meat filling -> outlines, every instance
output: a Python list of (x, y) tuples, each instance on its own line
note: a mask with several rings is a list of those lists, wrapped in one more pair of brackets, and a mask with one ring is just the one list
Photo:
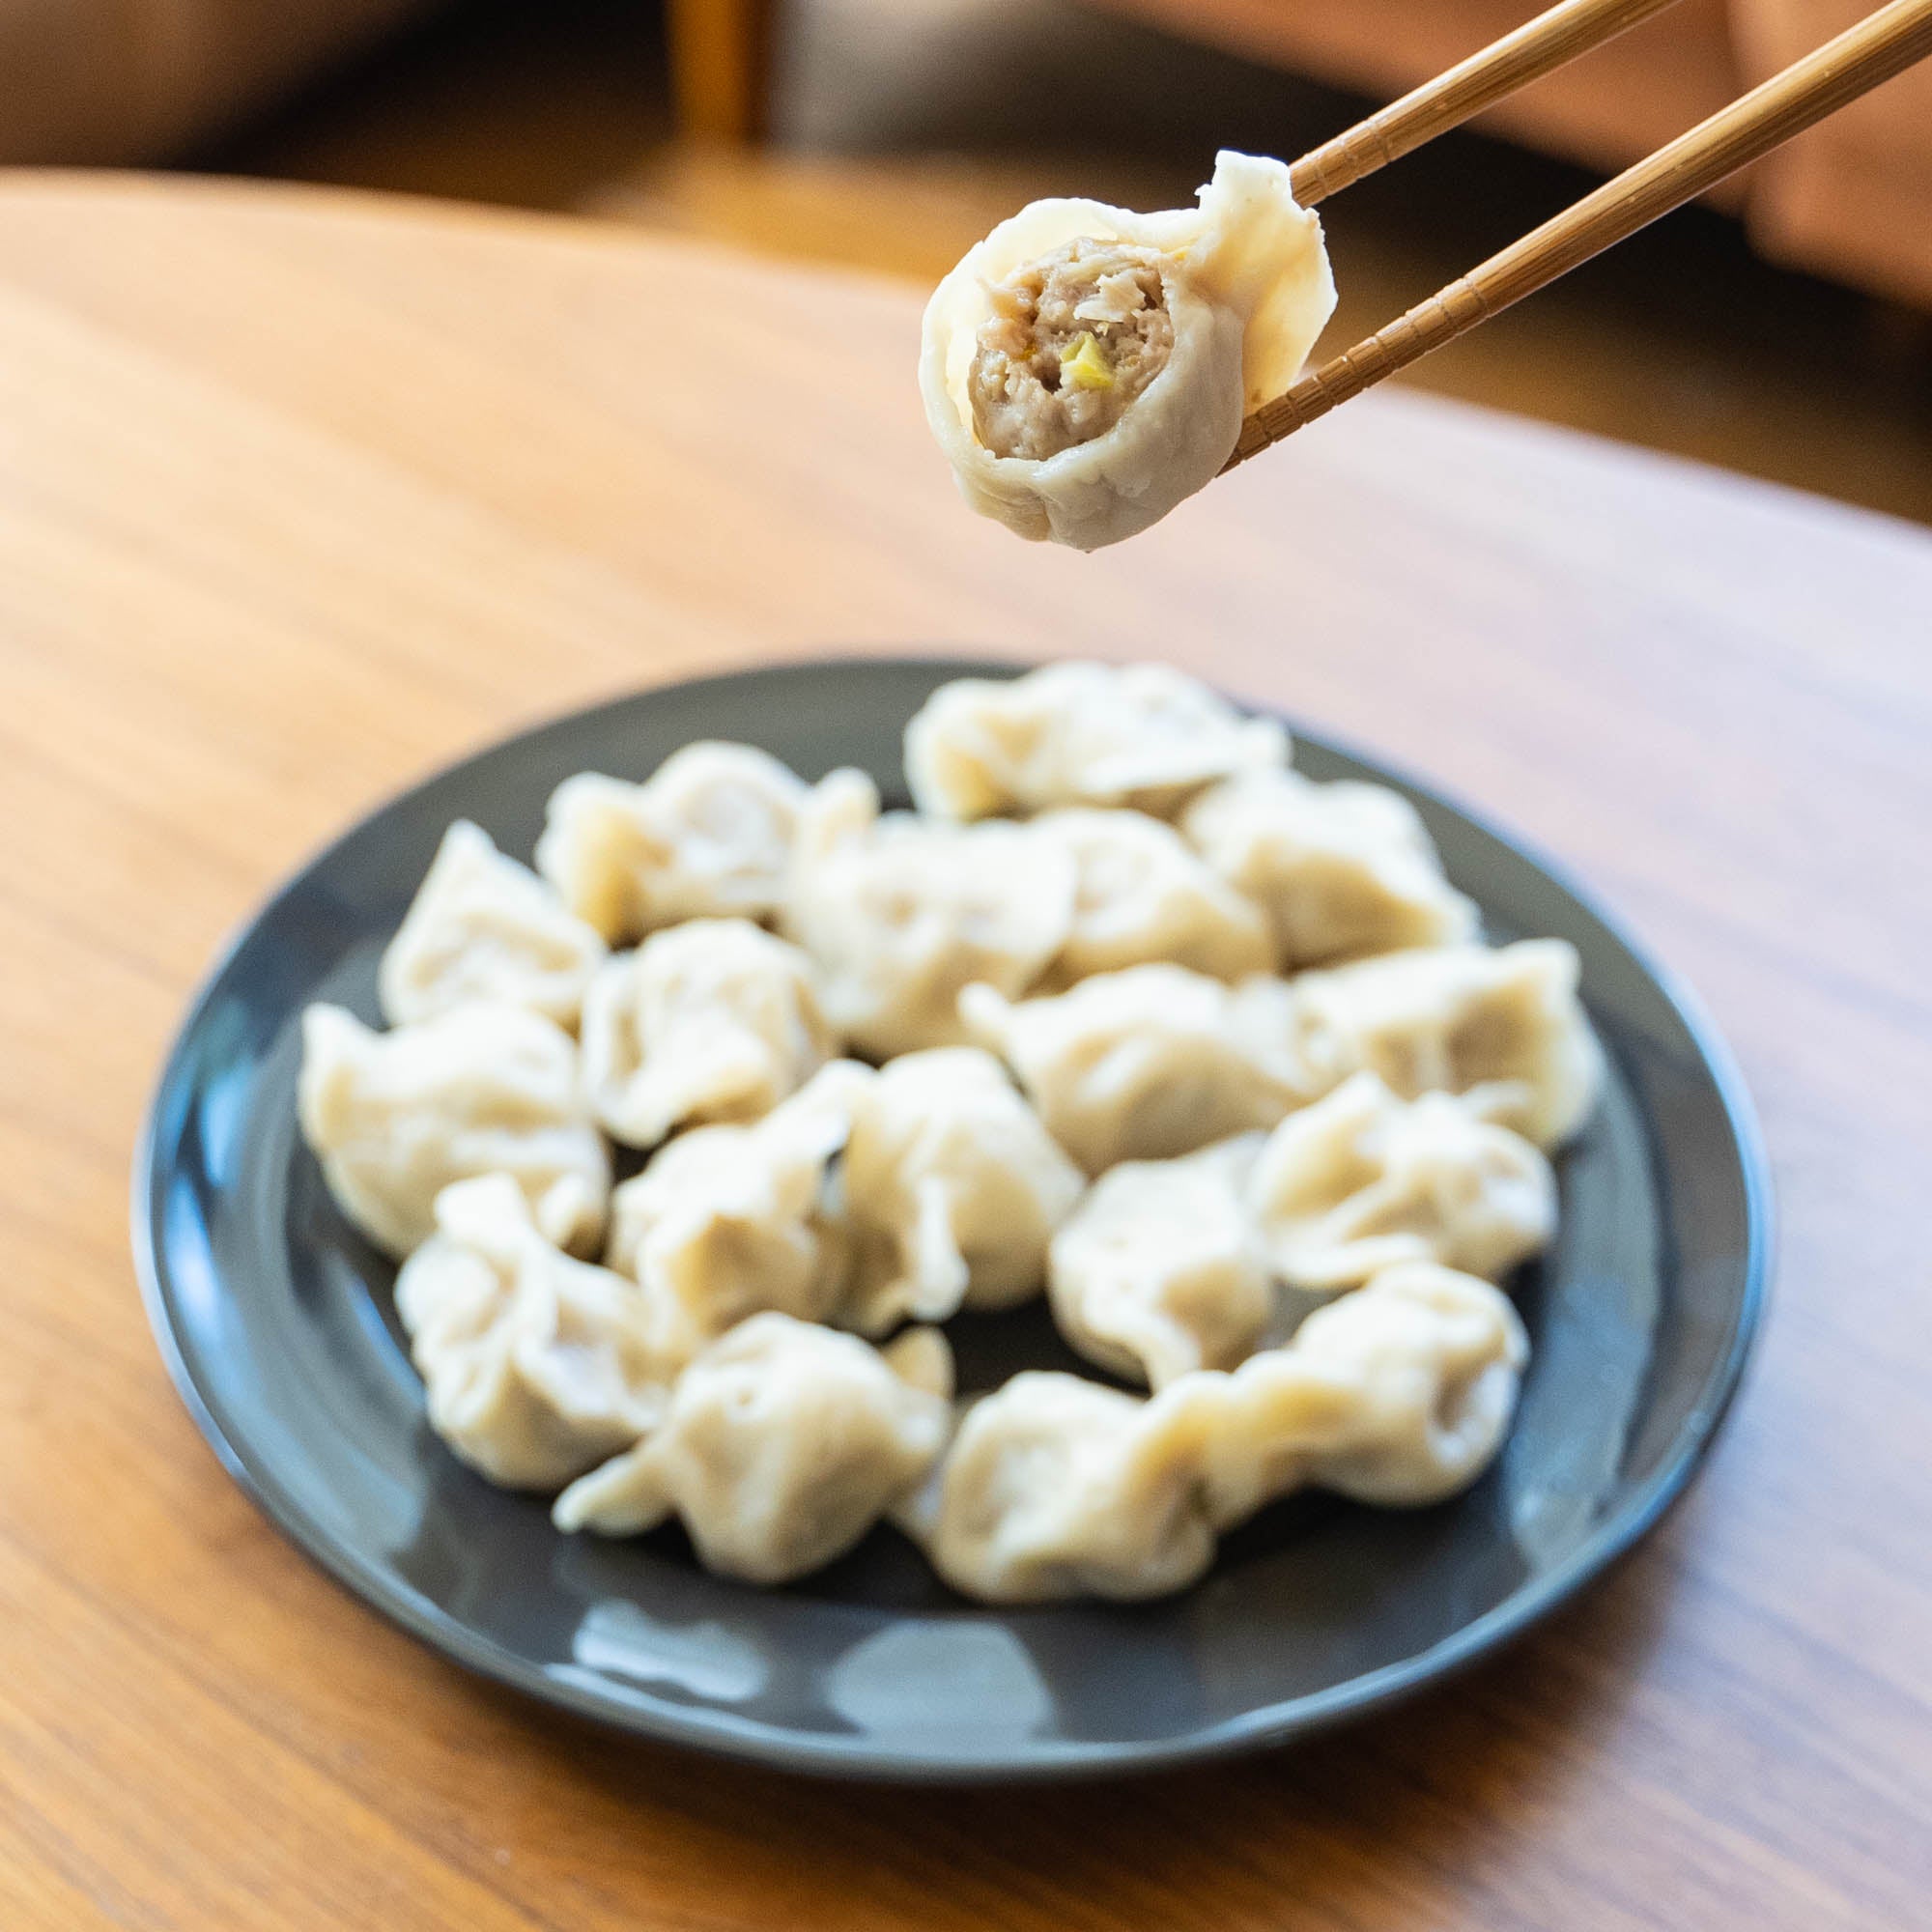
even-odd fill
[(1173, 347), (1173, 323), (1166, 302), (1158, 250), (1079, 238), (986, 289), (993, 311), (979, 330), (968, 384), (974, 423), (980, 444), (998, 456), (1040, 460), (1107, 433), (1165, 365)]

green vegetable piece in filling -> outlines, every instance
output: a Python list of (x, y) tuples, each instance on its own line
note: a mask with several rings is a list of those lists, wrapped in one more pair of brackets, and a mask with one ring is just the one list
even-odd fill
[(1083, 332), (1070, 347), (1064, 351), (1061, 357), (1063, 380), (1074, 387), (1091, 390), (1105, 390), (1115, 386), (1115, 376), (1092, 332)]

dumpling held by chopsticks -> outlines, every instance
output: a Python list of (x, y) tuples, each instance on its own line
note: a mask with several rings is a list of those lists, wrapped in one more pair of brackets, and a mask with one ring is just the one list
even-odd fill
[(1290, 385), (1333, 308), (1335, 295), (1318, 217), (1296, 204), (1282, 161), (1223, 152), (1196, 208), (1143, 214), (1078, 198), (1038, 200), (998, 226), (941, 281), (925, 310), (920, 382), (929, 421), (970, 506), (1023, 535), (1094, 550), (1144, 530), (1216, 474), (1234, 449), (1244, 412)]

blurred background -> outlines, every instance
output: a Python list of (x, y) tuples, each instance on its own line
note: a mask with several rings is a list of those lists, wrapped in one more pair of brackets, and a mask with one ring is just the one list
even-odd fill
[[(1292, 157), (1535, 11), (1529, 0), (0, 0), (0, 162), (153, 166), (363, 186), (590, 215), (929, 282), (996, 219), (1037, 194), (1067, 191), (1150, 207), (1189, 199), (1223, 144)], [(1682, 212), (1420, 366), (1417, 385), (1675, 451), (1932, 524), (1932, 70), (1895, 81), (1728, 187), (1720, 204)], [(1343, 298), (1327, 345), (1355, 339), (1860, 14), (1868, 0), (1684, 0), (1661, 18), (1516, 99), (1504, 119), (1442, 140), (1342, 197), (1327, 223)]]

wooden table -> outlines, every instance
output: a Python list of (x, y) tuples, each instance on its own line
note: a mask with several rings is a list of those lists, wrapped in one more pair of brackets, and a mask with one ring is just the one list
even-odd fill
[[(1932, 541), (1902, 526), (1461, 409), (1372, 397), (1218, 485), (1150, 536), (1096, 559), (1024, 546), (962, 511), (918, 417), (913, 295), (548, 221), (318, 194), (20, 175), (0, 180), (0, 1923), (10, 1932), (247, 1928), (1250, 1928), (1588, 1932), (1932, 1925)], [(169, 1388), (139, 1311), (124, 1230), (129, 1143), (171, 1027), (212, 951), (270, 882), (347, 817), (428, 765), (556, 708), (724, 663), (904, 644), (1164, 654), (1375, 744), (1523, 827), (1587, 873), (1704, 992), (1739, 1048), (1765, 1115), (1783, 1197), (1782, 1269), (1772, 1323), (1725, 1441), (1686, 1505), (1607, 1584), (1501, 1662), (1406, 1711), (1293, 1753), (1140, 1783), (961, 1796), (791, 1782), (594, 1734), (463, 1675), (365, 1611), (281, 1541), (219, 1471)]]

